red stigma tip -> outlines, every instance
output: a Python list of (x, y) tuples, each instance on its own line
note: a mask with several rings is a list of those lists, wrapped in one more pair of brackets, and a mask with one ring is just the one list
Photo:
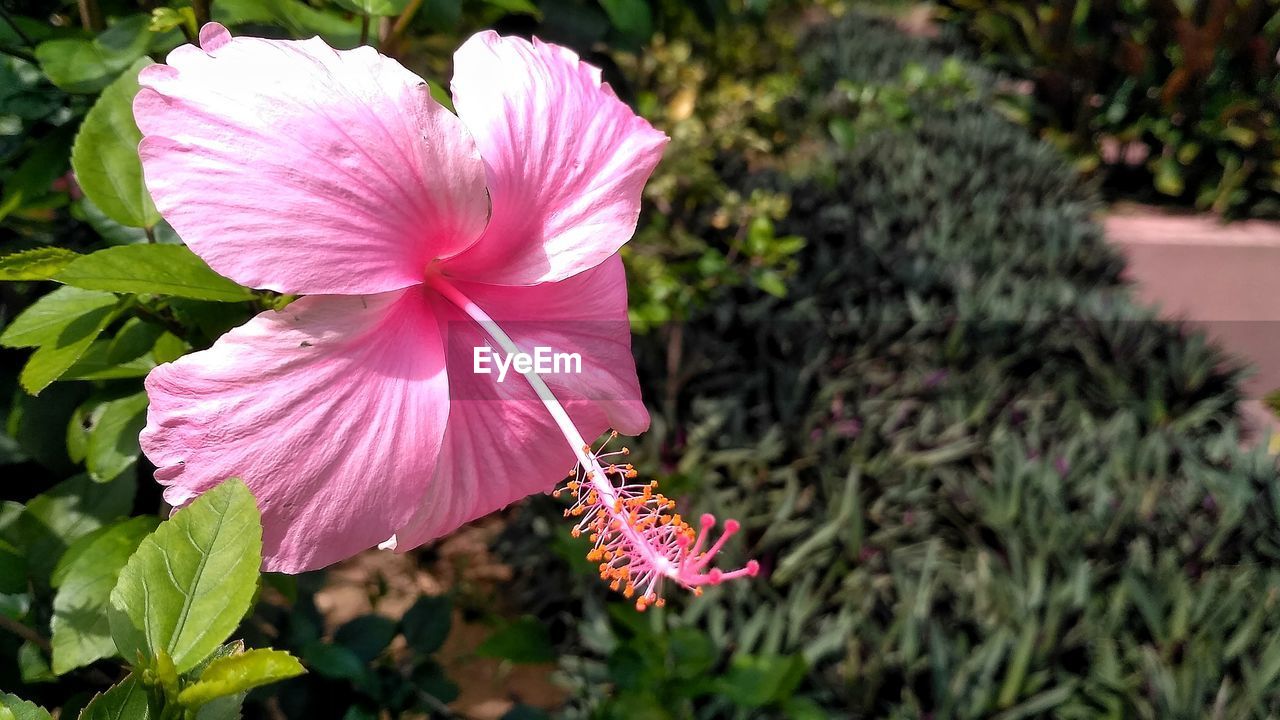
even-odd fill
[(724, 533), (729, 534), (736, 533), (740, 528), (740, 523), (734, 519), (725, 520), (724, 527)]
[(704, 513), (699, 520), (703, 529), (708, 529), (716, 524), (715, 516), (709, 513)]
[(747, 562), (746, 567), (747, 575), (753, 577), (757, 576), (759, 572), (759, 562), (753, 559)]

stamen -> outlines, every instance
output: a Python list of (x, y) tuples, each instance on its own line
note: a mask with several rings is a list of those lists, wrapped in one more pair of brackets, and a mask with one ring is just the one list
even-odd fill
[[(639, 593), (635, 606), (639, 611), (666, 604), (660, 594), (664, 581), (670, 580), (700, 596), (702, 586), (758, 574), (759, 564), (753, 559), (743, 567), (729, 572), (714, 568), (703, 572), (731, 536), (740, 529), (740, 524), (732, 519), (725, 521), (723, 531), (706, 552), (702, 550), (717, 522), (712, 514), (704, 514), (700, 520), (700, 531), (695, 531), (674, 511), (675, 503), (656, 491), (658, 482), (627, 483), (638, 474), (631, 465), (600, 464), (601, 451), (618, 435), (613, 431), (597, 450), (585, 449), (584, 458), (570, 475), (574, 478), (561, 489), (570, 492), (574, 502), (564, 514), (579, 520), (570, 532), (575, 538), (586, 534), (593, 545), (586, 558), (597, 563), (601, 579), (629, 599)], [(630, 453), (626, 447), (609, 455)]]
[[(629, 598), (637, 593), (636, 608), (642, 611), (651, 605), (662, 607), (666, 602), (659, 595), (663, 583), (669, 579), (700, 596), (703, 586), (757, 574), (760, 566), (753, 559), (740, 569), (726, 572), (715, 569), (703, 571), (739, 526), (735, 520), (725, 522), (725, 530), (706, 553), (700, 551), (716, 520), (712, 515), (703, 515), (700, 533), (695, 531), (674, 511), (676, 503), (657, 492), (657, 482), (627, 483), (639, 475), (631, 464), (601, 463), (600, 458), (630, 454), (628, 449), (601, 454), (608, 442), (618, 437), (615, 431), (596, 452), (585, 442), (554, 393), (535, 371), (522, 372), (579, 461), (565, 487), (576, 501), (563, 515), (579, 519), (571, 532), (576, 537), (586, 533), (595, 544), (587, 557), (598, 565), (601, 578)], [(484, 311), (440, 274), (428, 278), (429, 285), (470, 317), (508, 354), (522, 352), (503, 329)]]

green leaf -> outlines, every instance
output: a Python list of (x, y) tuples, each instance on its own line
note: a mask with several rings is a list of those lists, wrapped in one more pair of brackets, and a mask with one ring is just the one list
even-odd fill
[(0, 594), (15, 594), (25, 592), (27, 588), (27, 563), (21, 552), (9, 542), (0, 539)]
[(432, 654), (442, 646), (450, 630), (452, 615), (452, 600), (448, 595), (422, 597), (406, 612), (401, 621), (401, 626), (407, 642), (414, 650), (425, 655)]
[(132, 478), (122, 478), (109, 483), (95, 483), (86, 475), (82, 474), (66, 480), (28, 502), (25, 510), (8, 532), (16, 537), (16, 545), (24, 548), (32, 577), (43, 583), (49, 581), (59, 559), (75, 541), (95, 531), (107, 523), (128, 513), (132, 509), (136, 483)]
[(96, 696), (80, 714), (79, 720), (148, 720), (159, 717), (151, 706), (151, 702), (145, 687), (133, 673), (125, 680)]
[(287, 652), (269, 649), (254, 649), (243, 653), (217, 659), (208, 664), (197, 682), (184, 689), (178, 697), (179, 703), (191, 708), (198, 707), (216, 698), (240, 694), (253, 688), (297, 676), (306, 672), (300, 662)]
[(485, 657), (504, 659), (516, 663), (541, 663), (554, 661), (555, 657), (548, 630), (542, 623), (531, 617), (523, 617), (496, 631), (477, 647), (476, 654)]
[(140, 451), (139, 435), (146, 422), (147, 397), (145, 391), (105, 403), (104, 408), (89, 436), (87, 450), (86, 465), (91, 477), (101, 483), (112, 480), (134, 464)]
[(485, 4), (513, 14), (526, 14), (534, 16), (536, 18), (541, 19), (542, 13), (538, 5), (530, 0), (484, 0)]
[(118, 300), (113, 294), (65, 287), (44, 295), (19, 315), (0, 335), (0, 345), (7, 347), (36, 347), (42, 345), (56, 343), (68, 325), (77, 317), (102, 313), (114, 307)]
[(617, 31), (630, 40), (638, 42), (646, 40), (653, 35), (653, 22), (648, 0), (600, 0), (600, 4), (607, 14), (612, 25)]
[(313, 641), (302, 648), (302, 655), (308, 666), (318, 674), (335, 679), (355, 680), (365, 674), (366, 664), (350, 649), (340, 645), (334, 645), (318, 641)]
[(53, 720), (47, 711), (32, 703), (11, 694), (0, 693), (0, 708), (4, 708), (16, 720)]
[(376, 615), (365, 615), (353, 619), (342, 626), (335, 633), (334, 642), (349, 649), (364, 662), (370, 662), (383, 652), (395, 637), (397, 630), (395, 621)]
[(0, 344), (9, 347), (38, 347), (20, 373), (21, 385), (34, 396), (63, 374), (85, 353), (92, 343), (114, 317), (117, 299), (109, 293), (91, 292), (75, 288), (60, 288), (39, 299), (14, 320), (0, 337)]
[(59, 589), (53, 601), (52, 636), (52, 669), (60, 675), (70, 670), (116, 654), (107, 615), (110, 594), (116, 583), (119, 573), (144, 537), (156, 527), (157, 519), (150, 517), (136, 517), (101, 530), (74, 543), (67, 551), (54, 570), (53, 585)]
[(85, 194), (107, 217), (125, 226), (146, 228), (155, 226), (161, 218), (143, 182), (143, 172), (138, 150), (142, 136), (133, 118), (132, 102), (139, 89), (138, 73), (152, 62), (146, 57), (139, 59), (103, 91), (82, 122), (71, 151), (71, 162), (78, 183)]
[(36, 47), (35, 55), (48, 78), (59, 88), (71, 93), (93, 93), (101, 90), (145, 53), (152, 36), (149, 30), (150, 16), (143, 14), (125, 18), (92, 39), (73, 38), (45, 40)]
[(17, 655), (17, 663), (22, 684), (29, 685), (57, 681), (57, 676), (52, 672), (42, 649), (31, 641), (25, 641), (19, 648)]
[(783, 701), (791, 697), (807, 670), (806, 663), (801, 655), (788, 656), (739, 656), (734, 659), (728, 671), (716, 684), (719, 692), (740, 706), (752, 708)]
[(177, 245), (141, 244), (107, 248), (82, 257), (68, 265), (54, 279), (65, 284), (85, 289), (126, 293), (153, 293), (209, 301), (242, 301), (252, 298), (251, 291), (217, 274), (186, 247)]
[(359, 14), (377, 17), (383, 17), (399, 15), (408, 4), (408, 0), (335, 0), (338, 5)]
[(261, 560), (262, 536), (260, 518), (253, 495), (240, 479), (230, 479), (196, 499), (189, 507), (182, 509), (144, 540), (126, 564), (111, 595), (110, 627), (118, 649), (127, 660), (141, 655), (152, 660), (160, 651), (170, 656), (178, 672), (186, 672), (219, 647), (248, 611), (256, 588)]
[(47, 280), (80, 255), (68, 249), (53, 247), (43, 247), (9, 254), (0, 258), (0, 280), (10, 281), (33, 280)]

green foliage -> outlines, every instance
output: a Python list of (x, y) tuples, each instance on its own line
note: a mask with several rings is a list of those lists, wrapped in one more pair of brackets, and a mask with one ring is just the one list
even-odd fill
[(261, 529), (253, 496), (241, 481), (231, 481), (201, 495), (192, 505), (192, 511), (179, 513), (141, 543), (122, 570), (111, 596), (110, 630), (125, 659), (133, 660), (135, 654), (153, 664), (166, 656), (179, 674), (188, 671), (210, 655), (235, 628), (250, 608), (261, 558)]
[(143, 182), (142, 168), (137, 149), (142, 136), (133, 118), (132, 102), (139, 89), (138, 73), (152, 62), (147, 58), (141, 58), (133, 64), (103, 91), (81, 125), (71, 152), (71, 164), (83, 192), (108, 218), (127, 227), (153, 228), (161, 219)]
[[(112, 495), (96, 497), (73, 486), (33, 499), (12, 522), (11, 539), (33, 560), (57, 558), (50, 576), (36, 576), (58, 589), (53, 604), (50, 679), (106, 658), (121, 657), (132, 671), (124, 680), (94, 697), (80, 713), (81, 720), (167, 718), (215, 720), (236, 717), (248, 689), (301, 675), (305, 669), (288, 653), (267, 649), (245, 650), (242, 643), (223, 644), (250, 608), (261, 563), (261, 522), (253, 496), (241, 481), (232, 479), (212, 489), (157, 527), (155, 520), (141, 516), (102, 526), (101, 518), (122, 515), (131, 505), (114, 501)], [(41, 708), (5, 695), (0, 698), (11, 714), (18, 717), (50, 717)], [(39, 531), (70, 546), (51, 550)], [(132, 493), (133, 483), (116, 482), (99, 488), (121, 487)], [(44, 662), (38, 648), (32, 657)]]
[[(532, 548), (557, 542), (559, 505), (545, 502), (510, 529), (506, 557), (524, 569), (518, 596), (546, 622), (570, 612), (582, 619), (566, 626), (561, 660), (581, 681), (576, 712), (593, 717), (626, 713), (621, 691), (658, 698), (670, 717), (742, 717), (767, 696), (768, 716), (897, 718), (1132, 717), (1138, 718), (1271, 717), (1280, 703), (1273, 674), (1280, 661), (1275, 608), (1280, 572), (1276, 463), (1261, 449), (1244, 449), (1234, 410), (1241, 379), (1207, 343), (1134, 303), (1121, 279), (1122, 266), (1092, 220), (1097, 203), (1059, 156), (993, 111), (994, 83), (984, 72), (970, 69), (965, 93), (901, 92), (905, 122), (873, 123), (844, 150), (832, 142), (808, 179), (768, 172), (738, 177), (738, 187), (788, 190), (793, 207), (777, 231), (807, 238), (785, 301), (745, 287), (726, 291), (682, 325), (675, 367), (669, 338), (641, 337), (636, 343), (644, 387), (676, 387), (658, 403), (652, 430), (634, 457), (658, 459), (641, 469), (695, 504), (744, 523), (726, 566), (753, 556), (763, 565), (757, 582), (727, 584), (693, 599), (670, 587), (668, 606), (647, 619), (647, 636), (607, 610), (605, 588)], [(819, 128), (841, 113), (879, 112), (872, 106), (848, 103), (848, 87), (908, 87), (912, 65), (940, 75), (949, 56), (855, 15), (811, 32), (799, 60)], [(690, 630), (705, 634), (716, 651), (706, 674), (722, 692), (677, 696), (665, 674), (671, 666), (641, 651)], [(787, 668), (779, 658), (797, 658), (794, 688)]]
[(1034, 82), (1027, 120), (1047, 137), (1081, 158), (1083, 168), (1100, 173), (1114, 192), (1129, 194), (1136, 185), (1182, 203), (1231, 215), (1280, 215), (1280, 95), (1280, 15), (1272, 1), (1190, 3), (1167, 0), (1113, 0), (1085, 3), (1051, 0), (1039, 2), (949, 0), (947, 17), (997, 65)]

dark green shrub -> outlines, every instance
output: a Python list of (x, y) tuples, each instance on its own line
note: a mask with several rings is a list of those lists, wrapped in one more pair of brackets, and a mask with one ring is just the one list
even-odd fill
[(1176, 2), (1172, 0), (1113, 0), (1085, 3), (1063, 0), (1037, 2), (948, 0), (949, 18), (999, 66), (1034, 82), (1030, 123), (1052, 140), (1085, 159), (1084, 166), (1103, 175), (1115, 193), (1163, 196), (1223, 214), (1280, 214), (1280, 104), (1280, 10), (1269, 0), (1230, 2)]
[[(793, 210), (777, 229), (808, 238), (787, 300), (737, 288), (683, 324), (677, 365), (652, 335), (637, 341), (647, 388), (677, 387), (655, 411), (655, 429), (637, 454), (673, 493), (697, 494), (696, 505), (742, 519), (746, 538), (738, 547), (764, 564), (761, 581), (718, 588), (697, 601), (678, 598), (664, 611), (623, 623), (596, 582), (519, 549), (534, 541), (571, 549), (559, 524), (527, 511), (509, 538), (509, 555), (526, 570), (517, 594), (542, 617), (569, 632), (565, 662), (583, 679), (581, 708), (607, 717), (712, 717), (1023, 718), (1028, 717), (1251, 718), (1280, 712), (1280, 621), (1280, 503), (1273, 461), (1260, 451), (1244, 451), (1234, 415), (1238, 378), (1213, 348), (1133, 303), (1119, 277), (1122, 266), (1091, 219), (1097, 204), (1057, 153), (991, 111), (988, 79), (976, 72), (973, 96), (934, 106), (929, 94), (908, 96), (915, 120), (861, 136), (815, 177), (792, 188)], [(803, 46), (819, 121), (837, 81), (875, 85), (897, 77), (910, 62), (940, 68), (946, 58), (855, 16), (815, 33)], [(670, 645), (710, 640), (718, 656), (692, 679)], [(636, 646), (668, 648), (666, 660), (636, 667)], [(762, 174), (743, 181), (746, 187), (792, 185), (787, 179)], [(790, 684), (791, 662), (807, 669)]]

